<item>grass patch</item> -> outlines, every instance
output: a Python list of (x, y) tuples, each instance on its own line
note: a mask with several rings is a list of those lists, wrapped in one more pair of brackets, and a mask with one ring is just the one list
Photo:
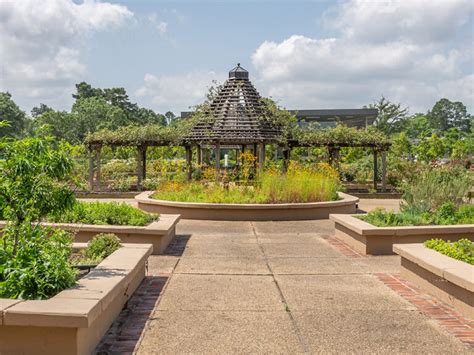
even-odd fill
[(47, 222), (60, 223), (75, 223), (101, 225), (119, 225), (144, 226), (158, 219), (160, 215), (147, 213), (143, 211), (125, 203), (109, 202), (76, 202), (73, 207), (59, 214), (51, 215), (46, 218)]
[(409, 211), (395, 212), (387, 211), (382, 208), (378, 208), (368, 213), (367, 215), (357, 216), (356, 217), (366, 222), (378, 227), (407, 226), (432, 225), (446, 225), (469, 224), (474, 224), (474, 205), (466, 204), (459, 207), (453, 206), (455, 205), (450, 202), (443, 205), (432, 213), (422, 213), (420, 214)]
[(432, 239), (424, 242), (425, 246), (438, 252), (442, 254), (464, 262), (469, 264), (474, 265), (474, 243), (467, 239), (461, 239), (455, 242), (446, 241), (439, 239)]

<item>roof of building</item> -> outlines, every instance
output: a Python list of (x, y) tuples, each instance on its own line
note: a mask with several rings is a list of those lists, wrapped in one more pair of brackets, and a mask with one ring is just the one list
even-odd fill
[(265, 106), (260, 95), (250, 81), (248, 72), (239, 64), (229, 72), (229, 77), (210, 104), (209, 111), (210, 120), (198, 122), (192, 129), (190, 134), (186, 139), (187, 141), (202, 142), (215, 142), (231, 144), (236, 143), (246, 144), (246, 143), (269, 142), (276, 141), (280, 131), (268, 121), (264, 119), (265, 115)]

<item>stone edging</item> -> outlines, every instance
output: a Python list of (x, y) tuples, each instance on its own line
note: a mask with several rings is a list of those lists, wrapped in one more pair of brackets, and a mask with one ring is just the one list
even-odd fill
[(359, 198), (340, 192), (338, 193), (341, 200), (309, 203), (262, 204), (231, 204), (209, 203), (182, 202), (159, 200), (149, 198), (153, 191), (146, 191), (136, 196), (135, 199), (138, 203), (138, 207), (148, 212), (157, 213), (163, 213), (180, 214), (182, 218), (188, 219), (211, 220), (243, 220), (254, 221), (277, 220), (298, 220), (327, 219), (330, 213), (355, 213), (356, 209), (356, 205), (359, 201)]
[[(175, 228), (180, 219), (180, 215), (160, 215), (160, 219), (145, 226), (130, 226), (108, 225), (75, 224), (69, 223), (42, 223), (42, 225), (65, 230), (72, 232), (75, 235), (74, 242), (87, 242), (92, 239), (95, 235), (102, 233), (111, 233), (115, 234), (125, 243), (144, 243), (153, 245), (153, 254), (162, 254), (175, 235)], [(0, 230), (6, 226), (6, 221), (0, 221)]]
[(420, 243), (425, 241), (434, 237), (446, 240), (450, 240), (454, 241), (463, 238), (474, 240), (474, 224), (462, 225), (444, 225), (385, 227), (377, 227), (359, 219), (352, 215), (342, 214), (331, 214), (329, 218), (335, 222), (335, 233), (336, 237), (342, 240), (359, 252), (363, 254), (379, 255), (388, 254), (393, 254), (393, 244), (402, 243)]
[(79, 280), (75, 287), (65, 290), (47, 300), (34, 300), (28, 301), (0, 299), (0, 349), (6, 353), (80, 354), (90, 354), (106, 332), (123, 307), (145, 276), (145, 270), (148, 257), (152, 252), (152, 244), (124, 244), (121, 248), (105, 259), (93, 270), (87, 275)]
[(426, 292), (431, 294), (439, 298), (453, 307), (466, 317), (474, 319), (474, 266), (447, 256), (426, 247), (422, 244), (408, 244), (400, 245), (398, 244), (393, 246), (393, 251), (401, 256), (401, 275)]

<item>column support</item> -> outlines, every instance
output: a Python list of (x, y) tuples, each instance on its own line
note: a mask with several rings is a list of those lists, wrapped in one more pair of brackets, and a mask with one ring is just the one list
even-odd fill
[(382, 191), (385, 192), (386, 192), (386, 188), (387, 172), (387, 150), (386, 152), (385, 150), (381, 152), (382, 168)]
[(186, 153), (186, 159), (188, 171), (188, 179), (189, 181), (192, 180), (192, 148), (191, 146), (187, 146), (185, 147)]
[(90, 147), (89, 149), (89, 179), (88, 177), (89, 182), (89, 186), (91, 191), (94, 191), (94, 156), (93, 151)]
[(96, 150), (96, 182), (95, 187), (96, 185), (97, 190), (100, 190), (100, 186), (101, 184), (100, 180), (101, 176), (101, 147), (99, 146)]
[(373, 187), (377, 192), (377, 184), (378, 166), (378, 156), (377, 151), (378, 150), (374, 149), (373, 154)]
[(259, 152), (258, 156), (259, 162), (259, 168), (260, 172), (262, 172), (264, 168), (265, 162), (265, 145), (264, 143), (260, 143), (259, 146)]

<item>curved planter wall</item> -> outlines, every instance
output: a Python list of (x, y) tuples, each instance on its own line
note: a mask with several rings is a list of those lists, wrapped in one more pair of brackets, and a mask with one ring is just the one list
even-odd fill
[(333, 201), (309, 203), (269, 204), (230, 204), (208, 203), (195, 203), (168, 201), (152, 199), (150, 196), (153, 192), (148, 191), (140, 194), (135, 197), (139, 208), (148, 212), (164, 214), (180, 214), (182, 219), (215, 220), (254, 221), (289, 220), (302, 220), (327, 219), (331, 213), (348, 214), (352, 214), (356, 212), (356, 205), (360, 199), (343, 193), (338, 193), (341, 199), (337, 201)]

